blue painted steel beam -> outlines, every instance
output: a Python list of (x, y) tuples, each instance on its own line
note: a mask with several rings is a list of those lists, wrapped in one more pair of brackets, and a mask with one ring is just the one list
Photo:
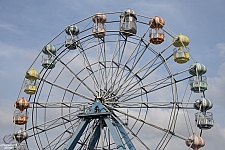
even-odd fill
[(115, 143), (116, 143), (117, 147), (118, 150), (125, 150), (125, 148), (120, 137), (119, 136), (116, 130), (115, 129), (115, 128), (112, 123), (108, 117), (104, 117), (104, 120), (107, 125), (107, 127), (108, 127), (113, 138)]
[(95, 130), (95, 131), (90, 140), (88, 147), (88, 149), (92, 149), (96, 146), (95, 145), (99, 139), (100, 137), (100, 123)]
[[(83, 116), (82, 115), (79, 117), (83, 119), (74, 133), (66, 147), (65, 146), (64, 150), (74, 150), (75, 147), (77, 143), (82, 135), (84, 131), (91, 119), (98, 118), (103, 118), (107, 126), (108, 127), (113, 138), (118, 150), (124, 150), (126, 149), (120, 137), (118, 131), (117, 133), (116, 128), (112, 123), (112, 121), (105, 115), (111, 115), (109, 114), (105, 114), (107, 113), (104, 107), (100, 101), (96, 101), (92, 106), (87, 114)], [(90, 148), (95, 146), (95, 144), (100, 137), (100, 129), (101, 131), (100, 123), (97, 128), (95, 130), (94, 134), (91, 138), (90, 143), (88, 146), (90, 146)], [(120, 129), (122, 130), (120, 131), (123, 136), (127, 134), (126, 133), (124, 129)], [(128, 138), (126, 142), (131, 140), (129, 138), (129, 137), (126, 138)], [(99, 114), (97, 115), (92, 115), (94, 114)], [(132, 147), (131, 142), (130, 147)], [(98, 110), (98, 112), (95, 111)], [(131, 149), (134, 150), (136, 149)]]
[(98, 108), (100, 112), (106, 112), (101, 102), (100, 101), (96, 101), (92, 106), (90, 109), (89, 113), (93, 113), (93, 111), (97, 108)]
[(71, 138), (67, 145), (64, 149), (65, 150), (74, 150), (75, 147), (81, 136), (90, 120), (91, 119), (86, 119), (82, 120), (78, 127)]
[(126, 133), (126, 132), (121, 124), (115, 119), (113, 119), (116, 124), (116, 125), (118, 128), (121, 134), (127, 145), (129, 149), (130, 150), (136, 150), (136, 149), (133, 144), (132, 142)]

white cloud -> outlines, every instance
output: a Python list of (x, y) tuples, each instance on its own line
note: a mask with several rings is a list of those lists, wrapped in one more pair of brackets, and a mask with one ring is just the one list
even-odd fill
[(20, 63), (20, 62), (22, 63), (27, 62), (31, 63), (35, 58), (35, 52), (37, 56), (38, 52), (38, 51), (34, 49), (27, 49), (27, 48), (25, 49), (21, 47), (12, 46), (12, 45), (5, 43), (1, 41), (0, 42), (0, 56), (2, 59), (0, 60), (5, 59), (10, 62), (11, 59), (11, 63), (9, 64), (16, 63)]
[(223, 99), (224, 99), (225, 95), (224, 93), (225, 85), (225, 75), (224, 77), (225, 71), (225, 43), (219, 43), (215, 45), (215, 50), (214, 48), (215, 54), (220, 57), (216, 59), (213, 61), (218, 61), (221, 63), (217, 66), (213, 66), (215, 67), (210, 69), (213, 71), (210, 77), (208, 77), (208, 89), (206, 92), (207, 96), (211, 99), (214, 104), (224, 108), (225, 107), (225, 103)]
[(8, 23), (0, 23), (0, 30), (6, 30), (10, 32), (18, 34), (22, 34), (21, 30), (19, 30), (19, 29), (16, 25)]
[(217, 52), (218, 50), (220, 55), (218, 56), (223, 57), (225, 56), (225, 43), (217, 43), (219, 44), (215, 44), (217, 45), (215, 46), (217, 50)]
[(3, 141), (2, 140), (5, 135), (9, 135), (13, 133), (14, 131), (13, 116), (14, 106), (13, 108), (13, 103), (9, 102), (11, 103), (6, 103), (6, 102), (11, 100), (7, 99), (4, 99), (3, 103), (2, 100), (3, 97), (1, 97), (0, 106), (0, 126), (1, 130), (0, 137), (1, 141), (0, 139), (0, 144), (3, 144)]

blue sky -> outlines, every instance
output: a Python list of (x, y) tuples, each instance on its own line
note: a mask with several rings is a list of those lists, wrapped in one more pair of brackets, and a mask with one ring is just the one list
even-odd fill
[[(212, 111), (214, 115), (215, 125), (211, 130), (205, 131), (203, 136), (206, 140), (206, 146), (201, 149), (209, 150), (218, 147), (217, 149), (223, 149), (225, 145), (225, 123), (224, 119), (225, 109), (225, 90), (225, 32), (224, 28), (225, 20), (225, 0), (214, 0), (213, 2), (199, 1), (182, 1), (174, 0), (168, 1), (164, 0), (160, 1), (155, 0), (149, 1), (145, 0), (135, 1), (126, 0), (122, 1), (118, 0), (110, 1), (97, 0), (93, 1), (76, 1), (68, 0), (62, 1), (58, 0), (52, 1), (48, 0), (44, 1), (30, 1), (26, 0), (20, 1), (8, 1), (0, 0), (0, 62), (1, 66), (0, 73), (0, 128), (1, 130), (0, 137), (13, 132), (13, 125), (12, 121), (13, 109), (13, 104), (16, 99), (22, 83), (25, 72), (33, 61), (44, 45), (60, 32), (66, 27), (71, 24), (94, 14), (97, 12), (111, 12), (122, 11), (128, 8), (133, 9), (137, 14), (141, 14), (145, 16), (153, 17), (157, 15), (162, 17), (166, 22), (166, 26), (176, 34), (182, 33), (188, 36), (191, 42), (189, 46), (192, 57), (197, 61), (201, 62), (206, 65), (209, 88), (206, 92), (207, 98), (211, 100), (214, 105)], [(0, 144), (4, 143), (1, 140)]]

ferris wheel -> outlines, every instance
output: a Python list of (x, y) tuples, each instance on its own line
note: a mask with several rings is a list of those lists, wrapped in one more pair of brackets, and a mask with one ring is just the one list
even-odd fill
[[(98, 13), (70, 25), (63, 30), (45, 45), (26, 72), (24, 80), (16, 102), (13, 120), (15, 127), (12, 136), (16, 144), (14, 149), (46, 149), (53, 150), (57, 149), (70, 150), (107, 150), (117, 149), (122, 150), (166, 149), (175, 139), (187, 145), (187, 149), (193, 148), (195, 150), (205, 145), (202, 135), (204, 130), (213, 127), (213, 114), (207, 111), (212, 108), (212, 102), (206, 98), (207, 80), (205, 76), (206, 68), (203, 64), (194, 61), (188, 47), (190, 41), (188, 37), (182, 34), (177, 35), (167, 28), (163, 19), (159, 16), (151, 17), (136, 14), (131, 8), (120, 12)], [(182, 130), (178, 129), (179, 124), (184, 124)]]

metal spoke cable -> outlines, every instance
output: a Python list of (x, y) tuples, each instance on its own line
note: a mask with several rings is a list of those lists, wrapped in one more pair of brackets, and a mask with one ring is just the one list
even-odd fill
[[(156, 66), (151, 72), (147, 72), (149, 73), (144, 77), (142, 77), (142, 80), (148, 76), (160, 66), (164, 63), (165, 60), (162, 62), (158, 65), (157, 64), (157, 68)], [(143, 68), (149, 64), (152, 60), (150, 61), (139, 70), (135, 73), (133, 74), (137, 74), (137, 72), (138, 72)], [(117, 89), (121, 88), (123, 85), (120, 85)], [(167, 58), (168, 60), (172, 55)], [(131, 86), (133, 87), (130, 87), (131, 90), (134, 86)], [(127, 79), (128, 81), (131, 77)], [(138, 84), (140, 82), (139, 80)], [(161, 54), (160, 55), (161, 57)], [(125, 81), (124, 80), (124, 82), (125, 82)]]
[[(114, 85), (120, 74), (124, 72), (125, 67), (132, 58), (132, 56), (135, 52), (137, 50), (138, 44), (139, 46), (142, 41), (142, 36), (140, 41), (139, 39), (139, 41), (136, 45), (134, 49), (131, 53), (128, 58), (125, 62), (123, 66), (117, 74), (113, 83), (115, 83), (111, 85)], [(111, 95), (113, 92), (110, 92)], [(122, 60), (122, 57), (121, 58)]]
[[(128, 75), (124, 76), (126, 77), (126, 81), (124, 78), (123, 83), (124, 84), (121, 84), (112, 92), (117, 91), (118, 91), (123, 88), (123, 85), (128, 81), (136, 76), (136, 78), (137, 76), (139, 80), (138, 81), (134, 81), (136, 82), (133, 87), (137, 84), (142, 80), (144, 79), (139, 79), (139, 77), (137, 75), (140, 70), (146, 66), (143, 67), (135, 73), (133, 73), (133, 76), (132, 76), (127, 79)], [(132, 71), (127, 67), (125, 67), (129, 69), (127, 70), (130, 71), (126, 74), (130, 74), (128, 73)], [(127, 86), (124, 87), (127, 88)], [(131, 87), (130, 89), (132, 89)], [(128, 89), (127, 91), (129, 91)], [(119, 81), (118, 82), (119, 84)]]
[[(108, 84), (110, 83), (111, 80), (112, 82), (113, 72), (112, 70), (112, 74), (111, 72), (112, 75), (110, 75), (111, 69), (113, 69), (113, 61), (116, 55), (116, 51), (118, 44), (119, 42), (120, 44), (120, 39), (119, 41), (120, 36), (118, 34), (118, 38), (117, 38), (113, 53), (112, 58), (110, 61), (110, 63), (107, 75), (106, 76), (106, 84)], [(111, 76), (111, 77), (109, 80), (108, 78)], [(107, 90), (106, 94), (108, 92)], [(110, 89), (109, 87), (108, 90)], [(105, 96), (104, 94), (103, 97)]]
[[(183, 109), (184, 116), (185, 120), (189, 135), (190, 137), (192, 135), (193, 131), (190, 119), (187, 109)], [(185, 101), (184, 100), (184, 96), (185, 98), (186, 93), (189, 83), (188, 81), (186, 88), (185, 87), (185, 91), (181, 102)], [(189, 95), (188, 101), (189, 103), (192, 93), (191, 91), (190, 97)], [(188, 122), (189, 122), (190, 127), (191, 129), (189, 129)], [(185, 112), (186, 110), (187, 116), (186, 118)], [(182, 104), (181, 104), (182, 106), (184, 105)], [(189, 131), (191, 130), (191, 132)]]
[[(107, 92), (106, 93), (112, 94), (111, 90), (112, 92), (114, 88), (114, 85), (116, 85), (116, 81), (118, 77), (121, 72), (122, 71), (118, 69), (120, 69), (121, 62), (125, 51), (125, 47), (127, 44), (127, 38), (126, 36), (124, 43), (121, 45), (122, 47), (119, 46), (117, 52), (116, 51), (117, 44), (114, 50), (114, 54), (116, 54), (112, 57), (111, 61), (111, 65), (110, 63), (111, 66), (113, 62), (114, 64), (114, 57), (115, 59), (117, 54), (118, 56), (118, 63), (117, 63), (118, 65), (116, 70), (115, 77), (114, 76), (113, 74), (110, 80), (111, 80), (111, 85), (109, 87)], [(122, 51), (120, 56), (120, 52), (121, 48), (122, 48)], [(112, 71), (111, 75), (113, 73)], [(114, 81), (113, 78), (113, 76), (114, 77)], [(109, 72), (108, 75), (109, 77)], [(119, 40), (119, 37), (118, 38)]]
[[(81, 79), (67, 66), (68, 65), (63, 62), (63, 60), (62, 62), (60, 58), (56, 57), (55, 59), (54, 57), (54, 60), (57, 59), (57, 61), (61, 63), (64, 67), (65, 68), (80, 82), (89, 92), (95, 96), (95, 94)], [(55, 56), (48, 50), (47, 50), (51, 56)], [(60, 54), (64, 51), (65, 51), (66, 48), (60, 53)]]
[(56, 138), (52, 140), (49, 144), (44, 147), (43, 149), (45, 149), (49, 146), (58, 138), (64, 134), (65, 134), (65, 132), (71, 128), (72, 128), (73, 125), (77, 123), (76, 121), (74, 124), (70, 126), (59, 134), (60, 135), (56, 136)]
[[(124, 92), (122, 92), (124, 93), (118, 96), (119, 97), (120, 97), (126, 94), (127, 93), (139, 90), (146, 88), (150, 86), (154, 86), (159, 84), (164, 82), (163, 81), (163, 80), (167, 80), (172, 77), (171, 75), (166, 77), (165, 77), (152, 82), (139, 87), (140, 88), (134, 88), (128, 91)], [(184, 71), (179, 72), (175, 74), (172, 75), (174, 76), (178, 75), (187, 71), (188, 70), (184, 70)], [(136, 81), (134, 82), (139, 82), (137, 81)], [(116, 98), (114, 97), (113, 97), (111, 98)], [(177, 82), (179, 82), (178, 80)], [(124, 89), (123, 87), (122, 89)], [(158, 82), (160, 83), (157, 83)]]
[(71, 73), (81, 84), (82, 82), (82, 84), (87, 90), (88, 91), (95, 96), (96, 96), (95, 93), (96, 92), (94, 92), (81, 80), (69, 67), (64, 63), (60, 60), (58, 58), (58, 61)]
[[(169, 83), (161, 87), (154, 89), (149, 90), (142, 94), (150, 93), (156, 91), (160, 89), (171, 85), (172, 84), (174, 83)], [(124, 95), (125, 93), (122, 94), (114, 96), (111, 97), (106, 99), (106, 100), (110, 100), (111, 99), (120, 97)], [(176, 81), (176, 83), (183, 81), (190, 78), (192, 76)], [(137, 97), (142, 95), (141, 94), (140, 94), (136, 96), (134, 96), (128, 100), (132, 99), (137, 98)], [(138, 89), (133, 89), (130, 91), (129, 92), (135, 91), (133, 90), (137, 90)]]
[(168, 132), (169, 134), (173, 134), (172, 135), (184, 140), (188, 139), (187, 138), (181, 135), (175, 133), (171, 131), (164, 128), (158, 126), (149, 122), (147, 122), (147, 121), (136, 117), (132, 115), (119, 110), (114, 108), (114, 107), (107, 105), (107, 107), (109, 107), (113, 109), (113, 110), (125, 115), (126, 115), (140, 122), (144, 122), (145, 124), (157, 129), (163, 131), (164, 132)]
[(44, 79), (41, 80), (43, 81), (54, 86), (69, 92), (81, 97), (91, 101), (93, 101), (93, 98), (91, 98), (76, 92), (75, 91), (61, 86), (55, 83), (48, 81)]
[[(137, 57), (135, 54), (132, 58), (133, 53), (134, 55), (136, 50), (137, 52), (135, 53), (138, 53), (139, 48), (137, 48), (141, 46), (140, 45), (143, 40), (143, 38), (148, 31), (149, 29), (149, 27), (142, 38), (141, 36), (141, 39), (136, 45), (134, 49), (131, 54), (130, 54), (128, 58), (121, 69), (117, 76), (116, 76), (115, 80), (114, 84), (115, 83), (118, 77), (121, 73), (122, 72), (121, 78), (122, 78), (125, 68), (132, 59)], [(123, 86), (124, 84), (127, 80), (127, 79), (140, 60), (145, 52), (149, 44), (144, 48), (144, 49), (142, 53), (137, 60), (138, 61), (134, 61), (133, 64), (132, 69), (131, 67), (128, 73), (128, 75), (126, 75), (126, 77), (122, 84)], [(117, 92), (121, 87), (121, 85), (119, 85), (118, 88), (111, 92), (112, 93), (116, 92), (117, 94), (116, 90)], [(122, 79), (118, 80), (118, 83), (120, 80)]]
[[(135, 92), (136, 93), (139, 95), (141, 95), (141, 96), (145, 94), (147, 94), (147, 90), (146, 89), (142, 87), (142, 88), (139, 89), (138, 87), (136, 90), (137, 91), (129, 92), (129, 95), (128, 96), (123, 98), (124, 99), (120, 101), (125, 102), (127, 102), (125, 101), (131, 100), (131, 96), (135, 96)], [(154, 84), (154, 86), (149, 90), (152, 90), (158, 87), (160, 85), (167, 84), (169, 84), (165, 82), (168, 80), (167, 78), (162, 81), (156, 84)], [(128, 90), (135, 88), (133, 87)], [(138, 92), (140, 91), (142, 93), (137, 93)], [(143, 94), (142, 91), (145, 91)], [(125, 96), (124, 94), (123, 96)]]
[[(61, 118), (56, 118), (52, 120), (44, 122), (44, 123), (37, 125), (34, 126), (34, 127), (24, 130), (27, 131), (34, 129), (32, 128), (38, 129), (37, 132), (36, 131), (33, 135), (29, 135), (29, 137), (34, 136), (37, 134), (44, 132), (48, 130), (54, 129), (56, 127), (63, 125), (63, 124), (62, 122), (58, 123), (57, 122), (61, 119), (65, 117), (59, 117)], [(78, 117), (77, 119), (75, 115), (74, 118), (73, 118), (69, 121), (65, 122), (68, 123), (69, 123), (78, 119)], [(43, 127), (47, 126), (48, 126), (48, 127), (44, 129), (40, 129)], [(39, 130), (41, 131), (38, 131)]]
[[(144, 49), (141, 55), (141, 57), (140, 56), (137, 62), (135, 62), (135, 59), (132, 65), (132, 66), (131, 70), (130, 68), (127, 74), (125, 74), (124, 78), (125, 76), (125, 78), (122, 83), (120, 85), (119, 83), (118, 81), (118, 87), (121, 87), (119, 88), (117, 88), (114, 93), (118, 93), (119, 90), (120, 92), (120, 90), (122, 86), (121, 85), (123, 85), (128, 81), (130, 81), (126, 79), (131, 75), (129, 74), (132, 74), (133, 69), (134, 69), (138, 62), (143, 55), (146, 49)], [(122, 81), (123, 76), (124, 72), (125, 71), (123, 71), (119, 81), (121, 81)], [(128, 79), (133, 78), (133, 74), (132, 76)], [(127, 68), (129, 68), (128, 66)], [(135, 58), (136, 60), (136, 57)]]
[(129, 132), (126, 134), (130, 133), (134, 138), (136, 138), (137, 141), (147, 149), (149, 150), (149, 148), (144, 144), (146, 143), (142, 142), (143, 141), (139, 138), (138, 137), (132, 130), (133, 129), (128, 128), (127, 126), (123, 125), (123, 123), (120, 119), (113, 114), (112, 115), (112, 116), (115, 120), (119, 122), (121, 126), (123, 126), (123, 128), (127, 129)]
[[(96, 82), (97, 80), (95, 74), (94, 74), (90, 64), (86, 55), (87, 54), (85, 54), (83, 49), (80, 49), (82, 50), (82, 54), (80, 50), (79, 50), (80, 57), (81, 56), (83, 56), (81, 59), (83, 63), (84, 67), (86, 71), (92, 79), (93, 80), (90, 79), (94, 89), (96, 90), (94, 91), (97, 91), (95, 85), (97, 84), (98, 87), (98, 83)], [(87, 70), (89, 70), (90, 68), (90, 71), (93, 73), (91, 73)], [(85, 63), (86, 60), (87, 66)]]

